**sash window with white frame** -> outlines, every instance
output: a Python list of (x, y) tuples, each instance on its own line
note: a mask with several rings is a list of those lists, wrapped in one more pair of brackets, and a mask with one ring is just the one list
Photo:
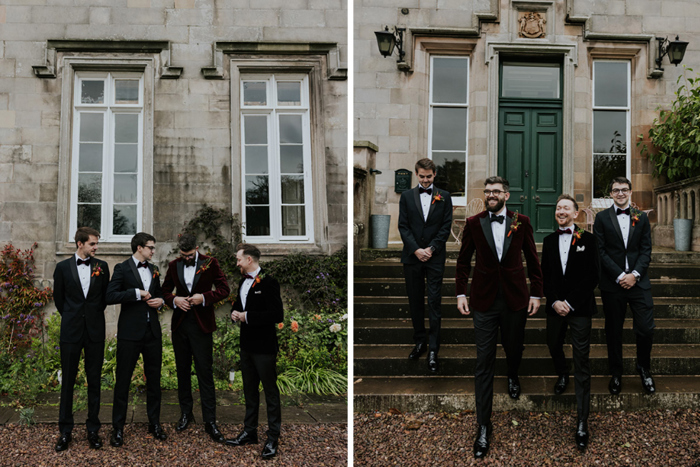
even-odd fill
[[(629, 150), (630, 136), (630, 61), (597, 60), (593, 61), (593, 199), (609, 198), (609, 184), (614, 177), (621, 176), (629, 178), (630, 166)], [(612, 199), (604, 204), (611, 205)]]
[(259, 242), (293, 242), (300, 243), (313, 242), (313, 207), (312, 202), (310, 128), (308, 79), (306, 75), (277, 74), (271, 75), (250, 74), (241, 76), (240, 86), (241, 118), (242, 189), (244, 237), (248, 240)]
[(468, 131), (468, 91), (469, 57), (441, 56), (432, 55), (430, 61), (430, 89), (429, 140), (430, 156), (437, 168), (435, 185), (450, 192), (455, 203), (465, 199)]
[(76, 72), (73, 105), (72, 149), (71, 218), (72, 232), (78, 227), (87, 226), (97, 229), (104, 241), (127, 242), (141, 229), (142, 208), (141, 204), (143, 144), (143, 77), (142, 73), (120, 72)]

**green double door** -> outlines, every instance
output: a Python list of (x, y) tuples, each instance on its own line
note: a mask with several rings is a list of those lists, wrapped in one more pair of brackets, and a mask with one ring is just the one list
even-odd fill
[(510, 106), (501, 104), (499, 108), (499, 145), (498, 174), (506, 178), (510, 184), (510, 198), (507, 203), (508, 208), (528, 216), (532, 221), (536, 242), (541, 242), (544, 237), (556, 229), (555, 213), (556, 201), (562, 189), (562, 109), (554, 107)]

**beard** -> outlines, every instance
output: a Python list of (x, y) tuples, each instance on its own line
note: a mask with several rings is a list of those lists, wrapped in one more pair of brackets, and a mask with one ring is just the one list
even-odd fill
[(505, 200), (498, 199), (496, 205), (492, 207), (489, 203), (490, 201), (489, 199), (486, 203), (486, 208), (489, 212), (494, 213), (496, 213), (500, 211), (503, 207), (505, 203)]
[(184, 260), (184, 263), (186, 267), (191, 267), (195, 265), (195, 258), (191, 258), (193, 259), (188, 259)]

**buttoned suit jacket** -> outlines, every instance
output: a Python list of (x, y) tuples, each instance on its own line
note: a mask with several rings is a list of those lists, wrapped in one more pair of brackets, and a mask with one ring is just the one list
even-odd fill
[[(407, 264), (416, 264), (421, 262), (414, 254), (417, 249), (433, 246), (434, 250), (430, 262), (444, 263), (446, 257), (445, 244), (449, 236), (452, 222), (452, 203), (450, 195), (447, 191), (434, 187), (429, 212), (426, 220), (424, 218), (418, 186), (402, 193), (400, 198), (398, 227), (404, 245), (400, 262)], [(438, 194), (441, 199), (435, 199)]]
[(284, 315), (279, 283), (276, 279), (268, 275), (261, 269), (256, 279), (262, 276), (259, 282), (254, 282), (248, 292), (245, 308), (243, 307), (240, 295), (240, 291), (245, 278), (239, 282), (239, 292), (231, 310), (247, 312), (246, 322), (241, 322), (240, 339), (241, 351), (257, 354), (276, 354), (278, 350), (277, 329), (276, 324), (283, 321)]

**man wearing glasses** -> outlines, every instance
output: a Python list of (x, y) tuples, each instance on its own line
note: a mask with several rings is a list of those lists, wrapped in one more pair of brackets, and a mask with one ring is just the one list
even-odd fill
[(615, 396), (621, 392), (621, 378), (623, 369), (622, 354), (622, 337), (624, 321), (628, 303), (632, 312), (637, 354), (636, 369), (640, 375), (643, 388), (649, 394), (655, 393), (655, 385), (650, 369), (654, 324), (651, 285), (647, 272), (650, 263), (652, 247), (649, 221), (646, 214), (636, 209), (630, 209), (631, 183), (626, 177), (615, 177), (611, 184), (611, 193), (614, 205), (596, 215), (594, 226), (594, 233), (597, 239), (601, 265), (600, 289), (605, 317), (605, 326), (609, 368), (612, 377), (609, 383), (609, 392)]
[(185, 232), (178, 239), (180, 257), (169, 263), (163, 286), (163, 294), (166, 304), (174, 310), (172, 322), (172, 338), (178, 378), (178, 394), (181, 416), (176, 426), (176, 431), (181, 432), (193, 421), (193, 400), (191, 386), (191, 368), (193, 359), (199, 385), (203, 419), (206, 433), (216, 442), (223, 442), (224, 438), (216, 424), (216, 400), (212, 366), (213, 362), (213, 332), (216, 328), (214, 309), (214, 305), (228, 296), (230, 289), (225, 276), (215, 258), (199, 254), (195, 236)]
[[(490, 421), (492, 410), (494, 373), (498, 330), (501, 334), (501, 342), (506, 354), (508, 370), (508, 391), (511, 398), (518, 399), (521, 389), (518, 377), (518, 370), (522, 358), (526, 319), (537, 312), (543, 292), (543, 279), (529, 217), (508, 210), (505, 205), (510, 196), (508, 180), (495, 176), (486, 179), (484, 192), (486, 211), (467, 219), (456, 267), (456, 289), (459, 312), (468, 316), (473, 308), (474, 331), (477, 356), (475, 371), (475, 394), (478, 429), (474, 446), (474, 457), (483, 458), (488, 452), (492, 427)], [(472, 258), (476, 251), (476, 261), (468, 302), (466, 297)], [(522, 253), (525, 257), (530, 284), (529, 291), (522, 262)]]
[(116, 265), (106, 293), (107, 304), (122, 304), (118, 322), (117, 347), (117, 362), (112, 421), (113, 427), (110, 443), (113, 447), (121, 447), (125, 441), (123, 431), (126, 420), (130, 383), (139, 355), (143, 355), (144, 368), (147, 390), (147, 412), (149, 424), (148, 431), (156, 439), (163, 441), (168, 437), (160, 423), (161, 391), (160, 382), (162, 358), (162, 334), (157, 311), (162, 308), (164, 301), (162, 297), (159, 274), (156, 267), (148, 262), (154, 255), (156, 238), (149, 234), (140, 231), (131, 240), (132, 257)]

